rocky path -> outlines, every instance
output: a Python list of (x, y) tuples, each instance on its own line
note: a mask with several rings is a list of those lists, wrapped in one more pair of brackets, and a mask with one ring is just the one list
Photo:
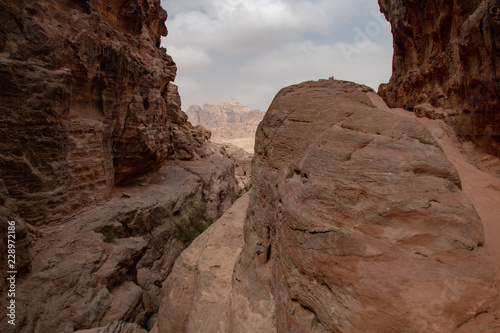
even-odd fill
[[(375, 94), (363, 95), (364, 88), (348, 82), (323, 80), (285, 87), (275, 99), (257, 137), (256, 155), (253, 162), (251, 203), (246, 214), (229, 216), (225, 227), (219, 224), (224, 217), (193, 243), (177, 260), (171, 274), (163, 285), (157, 332), (239, 332), (270, 332), (282, 330), (293, 332), (455, 332), (459, 326), (461, 332), (495, 332), (499, 322), (495, 314), (478, 315), (495, 308), (497, 298), (494, 258), (482, 247), (475, 246), (484, 241), (480, 218), (467, 197), (459, 189), (459, 175), (447, 159), (466, 163), (443, 122), (418, 119), (407, 111), (389, 108)], [(464, 188), (480, 183), (472, 176), (487, 177), (472, 166), (460, 168)], [(492, 199), (487, 195), (482, 196), (483, 188), (494, 189), (492, 179), (483, 178), (486, 183), (467, 195), (476, 200)], [(476, 203), (489, 237), (493, 234), (489, 228), (494, 222), (481, 205)], [(232, 229), (246, 218), (242, 236), (233, 236)], [(491, 240), (485, 240), (491, 251)], [(433, 134), (444, 147), (439, 146)]]

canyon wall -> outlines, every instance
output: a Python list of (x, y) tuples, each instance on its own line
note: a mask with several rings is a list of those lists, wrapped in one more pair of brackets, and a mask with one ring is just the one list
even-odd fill
[(379, 0), (381, 10), (391, 24), (394, 41), (393, 74), (388, 85), (382, 85), (379, 89), (379, 93), (391, 107), (409, 107), (427, 102), (437, 107), (456, 110), (460, 113), (449, 120), (460, 133), (491, 153), (500, 155), (500, 69), (500, 0), (441, 0), (427, 1)]
[(167, 14), (160, 6), (160, 0), (132, 1), (75, 0), (11, 1), (0, 0), (0, 171), (6, 193), (15, 200), (19, 216), (32, 224), (43, 224), (60, 218), (78, 209), (108, 196), (114, 184), (127, 181), (140, 174), (158, 169), (169, 156), (188, 159), (203, 153), (202, 144), (209, 136), (208, 132), (190, 125), (180, 107), (180, 98), (173, 83), (176, 73), (176, 64), (160, 45), (160, 37), (166, 35), (165, 21)]
[[(10, 221), (15, 221), (16, 251), (16, 326), (9, 325), (7, 316), (0, 317), (0, 332), (70, 332), (104, 326), (111, 331), (141, 331), (154, 327), (160, 299), (160, 286), (171, 270), (175, 260), (192, 239), (231, 206), (236, 197), (235, 162), (208, 141), (210, 131), (187, 122), (175, 84), (176, 64), (160, 45), (160, 37), (166, 35), (165, 19), (167, 15), (159, 0), (72, 0), (12, 1), (0, 0), (0, 259), (7, 264), (7, 233)], [(0, 272), (1, 307), (6, 309), (9, 304), (6, 269)]]

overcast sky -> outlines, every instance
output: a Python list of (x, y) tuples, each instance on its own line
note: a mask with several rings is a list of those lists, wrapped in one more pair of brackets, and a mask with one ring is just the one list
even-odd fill
[(167, 10), (169, 17), (166, 23), (169, 33), (161, 42), (177, 64), (178, 72), (176, 80), (185, 110), (191, 105), (217, 104), (234, 99), (255, 109), (266, 111), (272, 99), (282, 87), (305, 81), (332, 77), (366, 84), (377, 90), (379, 84), (388, 82), (391, 74), (392, 52), (392, 38), (389, 25), (380, 13), (377, 0), (202, 0), (162, 0), (162, 6)]

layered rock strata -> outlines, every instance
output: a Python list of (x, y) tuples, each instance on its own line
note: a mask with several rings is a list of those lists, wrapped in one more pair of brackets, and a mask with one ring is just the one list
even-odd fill
[(209, 136), (208, 132), (190, 125), (180, 107), (180, 99), (173, 81), (176, 74), (176, 64), (160, 45), (160, 37), (168, 32), (165, 26), (166, 12), (160, 6), (160, 0), (132, 1), (73, 0), (11, 1), (1, 0), (0, 5), (0, 164), (0, 176), (10, 196), (15, 199), (19, 216), (33, 224), (42, 224), (59, 219), (77, 209), (107, 197), (115, 183), (126, 181), (145, 172), (158, 170), (168, 156), (188, 159), (203, 153), (202, 144)]
[(227, 157), (233, 161), (235, 165), (235, 176), (237, 180), (238, 184), (239, 191), (244, 192), (248, 191), (251, 187), (251, 167), (253, 155), (249, 153), (243, 149), (237, 146), (230, 144), (226, 143), (224, 144), (219, 144), (221, 154)]
[[(225, 276), (228, 270), (204, 269), (194, 254), (203, 248), (190, 248), (184, 259), (177, 262), (173, 274), (188, 292), (182, 295), (169, 282), (164, 287), (161, 309), (172, 309), (159, 312), (159, 332), (168, 332), (173, 327), (180, 332), (205, 332), (197, 323), (207, 317), (208, 303), (225, 304), (230, 300), (231, 308), (224, 314), (217, 313), (219, 332), (453, 332), (480, 314), (498, 308), (498, 270), (495, 260), (484, 247), (484, 233), (480, 218), (469, 200), (462, 191), (459, 175), (431, 133), (417, 120), (376, 108), (359, 86), (348, 82), (323, 80), (318, 82), (308, 82), (282, 89), (275, 98), (257, 132), (256, 151), (253, 164), (253, 186), (244, 231), (244, 247), (234, 269), (230, 295), (209, 293), (199, 282)], [(186, 279), (182, 279), (183, 272), (191, 272)], [(173, 310), (176, 304), (183, 304), (177, 311)]]
[(476, 144), (499, 156), (500, 152), (500, 104), (498, 96), (500, 96), (500, 0), (466, 1), (424, 1), (379, 0), (381, 10), (391, 24), (394, 41), (393, 74), (388, 85), (380, 87), (379, 92), (389, 106), (412, 108), (415, 104), (429, 103), (436, 107), (458, 110), (459, 114), (448, 120), (458, 129), (461, 134), (471, 138)]
[[(100, 327), (106, 332), (142, 332), (137, 325), (149, 329), (154, 326), (159, 305), (161, 286), (171, 270), (175, 260), (184, 248), (177, 235), (177, 224), (185, 224), (191, 217), (190, 207), (202, 205), (207, 215), (215, 220), (232, 205), (236, 191), (233, 162), (221, 155), (214, 154), (206, 159), (195, 161), (170, 161), (157, 172), (143, 176), (124, 186), (115, 187), (109, 200), (86, 208), (64, 219), (60, 223), (40, 226), (30, 238), (32, 259), (29, 274), (18, 275), (16, 299), (17, 308), (15, 328), (7, 323), (7, 317), (3, 316), (0, 321), (0, 332), (69, 332)], [(20, 255), (25, 251), (22, 240), (17, 247)], [(0, 304), (5, 309), (6, 299), (2, 298)]]

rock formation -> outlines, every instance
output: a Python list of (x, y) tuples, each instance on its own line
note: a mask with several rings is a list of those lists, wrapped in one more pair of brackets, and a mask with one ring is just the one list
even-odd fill
[[(167, 16), (157, 0), (72, 0), (10, 1), (0, 0), (0, 259), (6, 264), (8, 220), (16, 222), (16, 326), (12, 327), (3, 315), (0, 320), (0, 332), (70, 332), (101, 327), (107, 332), (142, 332), (154, 325), (159, 304), (160, 287), (185, 245), (180, 234), (184, 226), (195, 223), (198, 229), (216, 219), (231, 206), (236, 197), (235, 163), (208, 142), (210, 131), (188, 123), (175, 85), (176, 65), (160, 44), (160, 37), (167, 34), (164, 22)], [(0, 271), (1, 307), (6, 308), (5, 270)]]
[(163, 285), (162, 307), (159, 311), (158, 316), (160, 332), (227, 332), (230, 318), (232, 281), (234, 267), (243, 246), (243, 228), (250, 195), (245, 194), (215, 223), (185, 251), (176, 261), (172, 273)]
[(231, 144), (225, 143), (223, 144), (217, 144), (220, 148), (220, 153), (233, 161), (235, 165), (235, 176), (238, 182), (238, 188), (240, 193), (248, 191), (251, 186), (251, 167), (253, 155), (249, 153), (243, 149)]
[(190, 106), (186, 112), (191, 123), (195, 125), (199, 125), (210, 130), (212, 134), (211, 141), (219, 143), (230, 143), (244, 149), (249, 153), (253, 153), (255, 134), (258, 125), (264, 116), (264, 113), (258, 110), (252, 110), (250, 107), (242, 105), (233, 99), (227, 103), (223, 103), (218, 105), (212, 105), (206, 104), (202, 107), (195, 105)]
[(0, 7), (0, 143), (0, 176), (10, 196), (16, 200), (18, 214), (29, 223), (42, 224), (58, 219), (78, 209), (108, 196), (113, 185), (149, 171), (158, 170), (168, 156), (188, 159), (204, 153), (201, 147), (209, 133), (190, 125), (180, 107), (180, 99), (173, 81), (176, 74), (176, 65), (160, 46), (160, 37), (168, 32), (165, 26), (166, 12), (160, 6), (160, 0), (133, 1), (74, 0), (10, 1), (0, 0)]
[[(283, 88), (275, 98), (258, 130), (253, 168), (253, 186), (244, 231), (244, 246), (235, 267), (206, 268), (198, 259), (203, 256), (202, 248), (212, 248), (207, 239), (199, 239), (176, 264), (171, 277), (163, 286), (161, 310), (159, 314), (159, 332), (210, 332), (198, 324), (207, 319), (208, 304), (231, 304), (230, 309), (215, 309), (213, 326), (224, 332), (452, 332), (478, 315), (498, 308), (498, 269), (495, 260), (484, 247), (485, 238), (481, 221), (470, 200), (464, 195), (459, 175), (431, 133), (417, 120), (377, 108), (355, 83), (330, 80), (321, 80)], [(201, 281), (221, 281), (228, 272), (233, 273), (231, 295), (214, 293)], [(184, 284), (185, 295), (175, 288)], [(225, 249), (226, 242), (217, 246)]]
[(462, 134), (471, 138), (477, 145), (500, 157), (500, 104), (499, 100), (500, 90), (500, 1), (496, 0), (466, 1), (427, 1), (379, 0), (380, 8), (391, 24), (394, 41), (393, 74), (388, 85), (380, 87), (379, 93), (391, 107), (403, 107), (412, 108), (415, 104), (429, 103), (436, 107), (458, 110), (458, 115), (447, 120)]
[[(127, 185), (115, 187), (111, 194), (111, 199), (86, 208), (68, 217), (59, 223), (39, 227), (30, 240), (32, 257), (31, 270), (18, 279), (16, 300), (18, 305), (17, 326), (13, 329), (2, 316), (0, 323), (0, 332), (70, 332), (104, 326), (114, 321), (133, 323), (149, 328), (154, 325), (159, 303), (161, 285), (170, 272), (175, 260), (185, 247), (176, 236), (176, 225), (187, 221), (194, 204), (202, 203), (207, 215), (216, 220), (232, 205), (236, 191), (233, 162), (218, 153), (196, 161), (168, 161), (159, 171), (142, 176)], [(21, 240), (17, 248), (19, 254), (26, 253)], [(5, 298), (0, 303), (4, 309)]]
[(78, 331), (74, 333), (147, 333), (149, 332), (143, 329), (139, 325), (121, 322), (122, 321), (114, 321), (103, 327), (85, 330)]

